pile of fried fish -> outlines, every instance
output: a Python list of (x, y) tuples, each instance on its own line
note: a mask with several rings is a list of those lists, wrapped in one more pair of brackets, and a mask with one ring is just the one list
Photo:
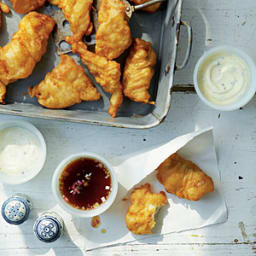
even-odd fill
[[(154, 72), (154, 67), (156, 63), (156, 54), (152, 48), (152, 44), (141, 39), (132, 37), (126, 12), (126, 4), (121, 0), (101, 0), (97, 10), (98, 18), (98, 27), (96, 33), (96, 40), (95, 51), (88, 50), (87, 46), (83, 41), (83, 37), (91, 34), (94, 30), (94, 26), (91, 20), (91, 13), (93, 6), (93, 0), (49, 0), (49, 4), (58, 6), (62, 11), (66, 19), (69, 23), (72, 36), (67, 37), (66, 41), (72, 46), (73, 53), (77, 53), (97, 82), (106, 92), (111, 94), (109, 112), (112, 117), (116, 116), (125, 96), (133, 101), (148, 104), (153, 104), (148, 91)], [(56, 23), (53, 18), (35, 11), (46, 4), (46, 0), (11, 0), (12, 7), (17, 13), (26, 15), (20, 21), (18, 30), (12, 37), (9, 43), (0, 49), (0, 103), (4, 104), (6, 92), (6, 86), (20, 79), (24, 79), (31, 75), (35, 67), (47, 50), (48, 41)], [(28, 89), (29, 97), (36, 97), (42, 106), (52, 109), (62, 109), (86, 101), (96, 101), (102, 98), (97, 88), (85, 72), (82, 66), (76, 63), (69, 54), (61, 55), (59, 65), (46, 75), (44, 80), (37, 85)], [(117, 60), (127, 49), (130, 49), (123, 71)], [(148, 12), (155, 12), (160, 7), (159, 3), (143, 9)], [(10, 9), (6, 4), (0, 3), (0, 12), (8, 13)], [(144, 3), (150, 0), (131, 0), (136, 4)]]

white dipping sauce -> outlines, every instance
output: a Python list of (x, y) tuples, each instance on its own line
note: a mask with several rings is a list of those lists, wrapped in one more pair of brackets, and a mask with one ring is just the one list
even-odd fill
[(0, 173), (16, 176), (21, 175), (27, 175), (35, 169), (41, 162), (42, 153), (40, 143), (35, 135), (31, 132), (23, 128), (15, 127), (9, 127), (11, 128), (6, 128), (0, 131)]
[(211, 102), (215, 104), (222, 105), (228, 105), (233, 103), (239, 100), (245, 93), (248, 89), (251, 81), (251, 76), (249, 68), (247, 64), (241, 57), (231, 54), (224, 52), (220, 52), (210, 56), (202, 63), (199, 69), (198, 74), (198, 84), (201, 91), (204, 96)]

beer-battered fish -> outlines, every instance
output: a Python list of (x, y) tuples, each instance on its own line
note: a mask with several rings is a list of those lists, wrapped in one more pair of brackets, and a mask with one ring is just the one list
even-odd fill
[(99, 100), (100, 95), (90, 79), (85, 73), (83, 69), (80, 65), (76, 64), (74, 60), (70, 56), (66, 55), (62, 55), (60, 58), (60, 62), (58, 66), (52, 70), (52, 72), (48, 73), (43, 81), (39, 84), (33, 88), (29, 88), (29, 93), (30, 97), (37, 97), (39, 103), (47, 108), (58, 109), (65, 108), (82, 102), (83, 101), (92, 101)]
[(50, 34), (54, 28), (55, 22), (53, 19), (43, 14), (35, 12), (30, 12), (20, 21), (19, 25), (19, 29), (13, 36), (10, 42), (5, 46), (0, 49), (0, 103), (4, 103), (4, 99), (6, 90), (5, 86), (19, 79), (23, 79), (28, 77), (32, 73), (35, 66), (40, 60), (45, 53), (47, 49), (48, 41)]
[(154, 227), (156, 223), (154, 217), (160, 207), (164, 206), (168, 202), (166, 194), (162, 191), (159, 193), (152, 193), (150, 184), (147, 183), (138, 188), (134, 189), (131, 195), (130, 199), (130, 203), (131, 203), (125, 218), (127, 228), (133, 233), (139, 235), (147, 234), (151, 234)]
[(156, 54), (152, 48), (152, 44), (141, 39), (135, 38), (124, 68), (123, 81), (122, 81), (124, 89), (124, 95), (133, 101), (145, 103), (149, 103), (150, 95), (148, 91), (150, 86), (151, 80), (154, 74), (154, 66), (156, 63)]
[(131, 45), (132, 41), (131, 33), (129, 25), (127, 20), (128, 20), (127, 16), (125, 12), (126, 6), (122, 0), (102, 0), (99, 8), (98, 17), (99, 26), (96, 35), (96, 52), (97, 54), (105, 57), (110, 60), (114, 59), (118, 57)]
[(0, 26), (1, 28), (2, 20), (2, 14), (1, 16), (2, 12), (5, 13), (9, 13), (10, 11), (10, 10), (9, 6), (5, 4), (0, 1)]
[(12, 4), (13, 8), (17, 13), (24, 14), (37, 9), (45, 4), (46, 0), (10, 0)]
[(73, 37), (68, 40), (74, 41), (78, 41), (82, 40), (83, 36), (86, 35), (90, 35), (93, 29), (93, 27), (90, 16), (90, 12), (92, 7), (93, 1), (94, 0), (49, 0), (50, 3), (54, 5), (58, 5), (59, 8), (62, 9), (64, 15), (66, 19), (69, 23), (70, 25), (70, 29), (73, 33)]
[(197, 165), (190, 161), (184, 159), (176, 153), (167, 158), (158, 168), (157, 171), (157, 177), (160, 182), (164, 185), (167, 192), (177, 195), (180, 198), (184, 198), (190, 200), (197, 201), (205, 195), (210, 192), (214, 192), (214, 184), (211, 178), (204, 173)]
[(8, 5), (4, 3), (3, 4), (0, 0), (0, 10), (5, 13), (9, 13), (10, 11), (10, 9)]
[(110, 102), (110, 106), (108, 112), (112, 117), (116, 117), (116, 114), (123, 101), (122, 86), (120, 80), (121, 75), (120, 64), (114, 61), (110, 61), (105, 58), (87, 50), (87, 46), (82, 42), (77, 42), (72, 44), (72, 51), (79, 54), (83, 63), (86, 65), (90, 72), (95, 78), (96, 81), (102, 86), (104, 90), (112, 95)]
[[(157, 3), (153, 5), (143, 8), (142, 10), (148, 12), (152, 13), (158, 10), (161, 5), (161, 1), (160, 3)], [(137, 5), (145, 3), (150, 1), (152, 0), (130, 0), (136, 4), (134, 5)]]

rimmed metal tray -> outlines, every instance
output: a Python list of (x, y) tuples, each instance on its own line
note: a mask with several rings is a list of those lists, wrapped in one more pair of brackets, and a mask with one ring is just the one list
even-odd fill
[[(156, 126), (164, 119), (168, 112), (170, 105), (174, 72), (176, 68), (183, 68), (176, 66), (176, 55), (180, 26), (181, 24), (187, 27), (189, 43), (186, 57), (182, 66), (184, 66), (188, 58), (191, 47), (191, 27), (186, 23), (181, 21), (181, 12), (183, 0), (175, 0), (178, 1), (175, 11), (171, 12), (174, 5), (174, 0), (169, 0), (166, 8), (162, 8), (155, 13), (151, 14), (140, 12), (134, 14), (130, 21), (133, 37), (138, 37), (151, 42), (158, 56), (158, 61), (156, 67), (155, 74), (151, 86), (151, 90), (152, 100), (155, 101), (155, 105), (137, 103), (125, 100), (116, 118), (111, 118), (107, 112), (109, 104), (109, 96), (98, 86), (103, 98), (97, 102), (85, 102), (64, 110), (54, 110), (46, 109), (39, 105), (35, 99), (30, 99), (27, 93), (27, 87), (36, 85), (44, 78), (45, 74), (53, 69), (59, 63), (59, 57), (56, 53), (55, 46), (52, 39), (49, 44), (48, 51), (41, 61), (36, 67), (33, 73), (29, 78), (15, 82), (7, 87), (6, 105), (0, 105), (0, 113), (30, 117), (85, 123), (104, 125), (116, 127), (137, 128), (148, 128)], [(5, 16), (0, 41), (1, 46), (7, 44), (13, 33), (17, 30), (19, 21), (21, 16), (12, 11), (12, 14)], [(80, 63), (78, 56), (73, 57)], [(45, 12), (42, 8), (41, 12)]]

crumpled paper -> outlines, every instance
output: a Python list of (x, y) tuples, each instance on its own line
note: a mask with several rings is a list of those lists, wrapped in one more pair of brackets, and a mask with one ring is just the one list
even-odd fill
[[(217, 165), (212, 128), (204, 130), (198, 131), (181, 136), (174, 139), (163, 145), (144, 152), (138, 152), (123, 158), (117, 158), (112, 160), (118, 175), (119, 183), (119, 190), (117, 199), (110, 209), (100, 216), (101, 224), (98, 228), (91, 227), (91, 219), (76, 218), (71, 216), (58, 207), (58, 212), (61, 212), (65, 222), (67, 232), (72, 240), (77, 246), (86, 250), (90, 250), (102, 247), (130, 242), (137, 240), (144, 239), (157, 234), (165, 234), (201, 228), (206, 226), (225, 222), (227, 219), (227, 210), (221, 187), (219, 171)], [(125, 216), (129, 206), (129, 200), (122, 200), (128, 197), (133, 187), (141, 184), (150, 183), (154, 192), (165, 191), (164, 187), (157, 180), (155, 174), (155, 169), (168, 157), (177, 151), (183, 157), (194, 162), (213, 179), (215, 187), (215, 192), (208, 194), (199, 201), (196, 202), (180, 199), (174, 195), (167, 193), (169, 204), (161, 208), (156, 218), (157, 222), (153, 235), (146, 235), (142, 236), (134, 235), (126, 228), (125, 220)]]

